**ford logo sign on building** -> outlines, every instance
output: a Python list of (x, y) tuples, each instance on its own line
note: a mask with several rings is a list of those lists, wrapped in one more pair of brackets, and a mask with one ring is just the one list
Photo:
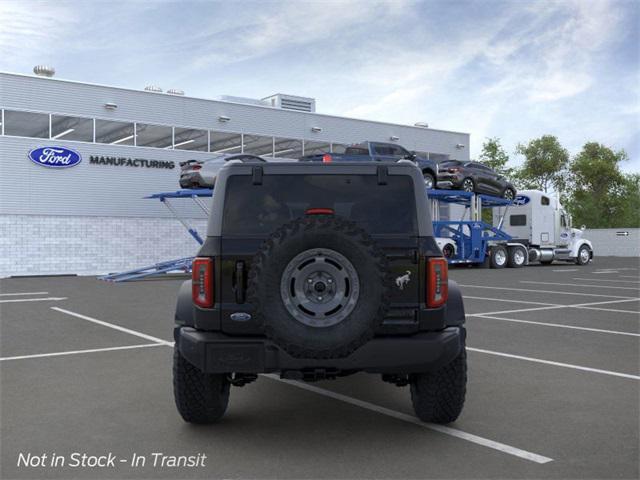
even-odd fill
[(42, 166), (52, 168), (67, 168), (72, 167), (78, 164), (82, 161), (81, 155), (73, 150), (62, 147), (41, 147), (31, 150), (28, 155), (28, 156), (31, 161)]

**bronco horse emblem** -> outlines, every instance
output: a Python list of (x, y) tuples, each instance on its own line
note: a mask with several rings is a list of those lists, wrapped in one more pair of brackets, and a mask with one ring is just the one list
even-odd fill
[(406, 274), (401, 276), (397, 277), (395, 281), (396, 284), (400, 290), (403, 290), (405, 286), (409, 283), (411, 274), (411, 271), (406, 271)]

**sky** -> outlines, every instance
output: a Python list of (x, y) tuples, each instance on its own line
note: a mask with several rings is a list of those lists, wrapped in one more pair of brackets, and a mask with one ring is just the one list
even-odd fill
[(621, 165), (625, 171), (640, 173), (640, 0), (493, 1), (385, 0), (263, 1), (60, 1), (0, 0), (0, 71), (30, 74), (35, 64), (54, 65), (57, 78), (140, 89), (149, 84), (184, 90), (188, 96), (211, 98), (227, 95), (261, 98), (277, 92), (316, 98), (318, 113), (413, 125), (421, 120), (433, 128), (471, 133), (471, 157), (477, 157), (486, 138), (499, 137), (516, 165), (523, 159), (515, 154), (516, 145), (545, 134), (554, 134), (571, 154), (577, 154), (587, 140), (627, 151), (630, 160)]

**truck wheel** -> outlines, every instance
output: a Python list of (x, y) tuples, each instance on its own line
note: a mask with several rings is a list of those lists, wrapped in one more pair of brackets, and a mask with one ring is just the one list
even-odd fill
[(177, 346), (174, 348), (173, 371), (173, 382), (175, 403), (179, 412), (184, 420), (189, 423), (206, 424), (212, 423), (220, 419), (224, 414), (227, 408), (229, 399), (230, 384), (225, 374), (206, 374), (186, 360), (180, 353)]
[(411, 397), (415, 413), (418, 418), (425, 422), (444, 424), (454, 422), (462, 411), (465, 399), (467, 376), (466, 350), (463, 344), (461, 352), (450, 364), (434, 372), (416, 374), (410, 375)]
[(423, 176), (425, 184), (426, 189), (431, 189), (435, 188), (436, 184), (434, 176), (433, 176), (430, 172), (427, 171), (423, 172)]
[(353, 222), (329, 215), (314, 215), (297, 219), (281, 227), (271, 235), (254, 258), (249, 274), (248, 295), (266, 335), (292, 355), (301, 358), (340, 358), (348, 355), (373, 337), (375, 330), (381, 323), (387, 310), (389, 282), (385, 257), (370, 236)]
[(576, 263), (579, 265), (585, 265), (589, 263), (591, 257), (591, 253), (589, 248), (587, 245), (583, 245), (578, 249), (578, 254), (576, 259)]
[(513, 268), (518, 268), (523, 267), (526, 263), (527, 253), (523, 247), (516, 246), (514, 247), (508, 247), (508, 267)]
[(461, 187), (463, 191), (468, 192), (474, 192), (475, 190), (475, 184), (472, 178), (465, 178), (462, 183)]
[(503, 268), (506, 266), (508, 259), (507, 251), (505, 247), (501, 245), (496, 245), (491, 247), (490, 264), (491, 268), (497, 269), (498, 268)]

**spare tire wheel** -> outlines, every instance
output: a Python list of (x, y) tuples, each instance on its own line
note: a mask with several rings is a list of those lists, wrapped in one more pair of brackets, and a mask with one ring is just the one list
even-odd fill
[(305, 358), (335, 358), (347, 356), (374, 336), (375, 330), (382, 322), (388, 307), (388, 284), (386, 259), (371, 237), (353, 222), (331, 215), (314, 215), (297, 219), (277, 229), (262, 246), (254, 259), (249, 275), (248, 298), (255, 308), (257, 317), (267, 336), (293, 356)]

